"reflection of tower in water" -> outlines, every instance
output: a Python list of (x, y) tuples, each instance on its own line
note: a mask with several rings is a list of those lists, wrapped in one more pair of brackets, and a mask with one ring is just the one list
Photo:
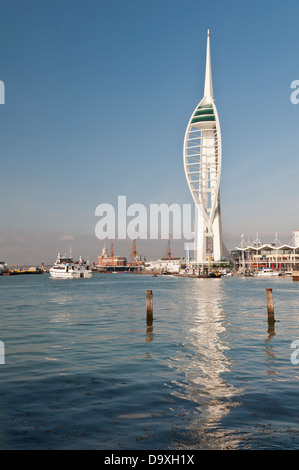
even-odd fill
[[(188, 299), (185, 312), (185, 349), (172, 359), (172, 367), (176, 367), (179, 372), (184, 374), (183, 381), (174, 383), (176, 390), (172, 393), (177, 397), (193, 402), (196, 406), (191, 408), (189, 429), (191, 438), (196, 448), (227, 449), (233, 449), (238, 445), (239, 437), (223, 427), (221, 420), (239, 403), (233, 399), (242, 392), (226, 382), (224, 374), (230, 372), (233, 363), (228, 356), (229, 348), (225, 341), (225, 334), (227, 326), (223, 309), (221, 304), (224, 294), (222, 287), (222, 280), (203, 279), (198, 282), (186, 285), (186, 295)], [(190, 441), (187, 447), (190, 448)]]

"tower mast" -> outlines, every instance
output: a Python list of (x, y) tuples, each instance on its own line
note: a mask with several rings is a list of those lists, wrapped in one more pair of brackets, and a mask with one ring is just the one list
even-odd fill
[(207, 36), (207, 40), (206, 61), (205, 75), (204, 94), (204, 99), (208, 102), (214, 101), (213, 95), (212, 74), (211, 63), (210, 42), (210, 38), (209, 31), (208, 29)]

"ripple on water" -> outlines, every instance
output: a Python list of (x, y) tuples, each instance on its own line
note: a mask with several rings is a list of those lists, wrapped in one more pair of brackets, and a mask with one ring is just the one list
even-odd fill
[[(117, 276), (97, 274), (88, 282), (53, 282), (47, 275), (0, 278), (0, 292), (6, 292), (2, 297), (1, 339), (5, 344), (5, 365), (1, 366), (0, 411), (3, 418), (0, 427), (0, 448), (135, 449), (194, 449), (297, 448), (299, 435), (297, 394), (299, 375), (298, 366), (291, 364), (291, 342), (299, 337), (299, 305), (298, 286), (289, 279), (262, 280), (239, 278), (201, 280), (124, 274)], [(273, 328), (268, 328), (265, 290), (271, 281), (273, 289), (276, 322)], [(145, 291), (152, 288), (154, 296), (154, 320), (152, 325), (146, 325)]]

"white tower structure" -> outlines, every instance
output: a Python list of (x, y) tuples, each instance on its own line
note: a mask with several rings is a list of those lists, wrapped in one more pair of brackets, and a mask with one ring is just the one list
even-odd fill
[(222, 251), (221, 217), (220, 210), (220, 193), (219, 195), (222, 156), (220, 124), (213, 94), (209, 30), (207, 36), (207, 43), (204, 96), (192, 114), (186, 130), (184, 142), (184, 168), (189, 187), (196, 206), (195, 235), (195, 258), (196, 264), (204, 264), (212, 261), (217, 262), (221, 261)]

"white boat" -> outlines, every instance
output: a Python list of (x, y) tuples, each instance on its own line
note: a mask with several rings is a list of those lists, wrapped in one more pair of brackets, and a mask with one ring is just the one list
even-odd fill
[(92, 271), (85, 261), (84, 262), (80, 256), (79, 262), (75, 262), (72, 258), (62, 257), (59, 252), (57, 258), (54, 264), (49, 271), (51, 277), (56, 278), (72, 279), (75, 278), (92, 278)]
[(7, 264), (3, 261), (0, 261), (0, 275), (4, 273), (7, 273), (9, 271), (8, 268)]
[(257, 274), (258, 277), (263, 276), (279, 276), (280, 274), (280, 272), (278, 271), (274, 271), (270, 268), (264, 268), (260, 270), (259, 270)]
[(227, 270), (223, 270), (222, 273), (223, 276), (233, 276), (233, 273), (232, 272)]

